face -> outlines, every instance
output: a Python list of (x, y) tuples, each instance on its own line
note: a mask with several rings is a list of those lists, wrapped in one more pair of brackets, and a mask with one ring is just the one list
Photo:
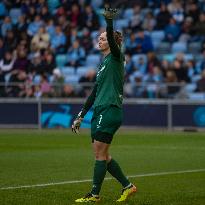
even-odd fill
[(98, 39), (98, 42), (99, 50), (103, 52), (104, 51), (108, 50), (109, 49), (109, 45), (107, 39), (106, 32), (105, 32), (101, 33), (101, 34)]

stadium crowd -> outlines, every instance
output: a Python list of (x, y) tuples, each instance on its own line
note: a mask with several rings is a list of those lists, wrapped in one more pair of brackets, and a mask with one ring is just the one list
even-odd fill
[(0, 0), (0, 97), (86, 97), (89, 93), (91, 85), (95, 82), (96, 70), (101, 57), (97, 48), (97, 42), (98, 34), (104, 30), (105, 22), (100, 14), (105, 4), (110, 4), (121, 8), (119, 15), (115, 22), (115, 28), (122, 31), (124, 36), (124, 48), (126, 60), (125, 97), (166, 98), (190, 98), (197, 93), (202, 94), (205, 90), (205, 2), (201, 0), (166, 0), (128, 1), (122, 0), (116, 1), (88, 0)]

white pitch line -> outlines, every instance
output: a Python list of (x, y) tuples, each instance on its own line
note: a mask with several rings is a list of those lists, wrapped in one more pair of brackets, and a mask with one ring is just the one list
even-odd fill
[[(1, 187), (0, 190), (9, 190), (16, 189), (27, 188), (42, 187), (58, 185), (71, 184), (82, 183), (86, 182), (90, 182), (93, 180), (91, 179), (86, 179), (84, 180), (78, 180), (66, 181), (50, 183), (41, 184), (29, 185), (15, 186), (5, 187)], [(190, 173), (201, 172), (205, 172), (205, 169), (196, 169), (194, 170), (173, 171), (166, 172), (150, 173), (145, 174), (131, 175), (127, 177), (129, 178), (137, 178), (144, 177), (155, 176), (168, 175), (177, 174)], [(108, 177), (104, 179), (106, 180), (110, 180), (114, 178)]]

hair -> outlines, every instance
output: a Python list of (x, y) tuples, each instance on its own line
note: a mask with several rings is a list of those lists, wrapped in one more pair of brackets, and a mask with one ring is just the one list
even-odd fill
[(121, 47), (123, 38), (122, 33), (118, 31), (114, 31), (114, 36), (115, 42), (119, 45), (117, 46)]

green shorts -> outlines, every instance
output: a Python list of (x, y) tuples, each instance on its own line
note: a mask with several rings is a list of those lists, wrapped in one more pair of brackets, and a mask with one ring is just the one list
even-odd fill
[(91, 131), (92, 143), (94, 140), (110, 144), (112, 140), (114, 134), (120, 126), (122, 122), (122, 108), (120, 108), (114, 105), (111, 105), (107, 106), (99, 106), (95, 108), (91, 122)]

